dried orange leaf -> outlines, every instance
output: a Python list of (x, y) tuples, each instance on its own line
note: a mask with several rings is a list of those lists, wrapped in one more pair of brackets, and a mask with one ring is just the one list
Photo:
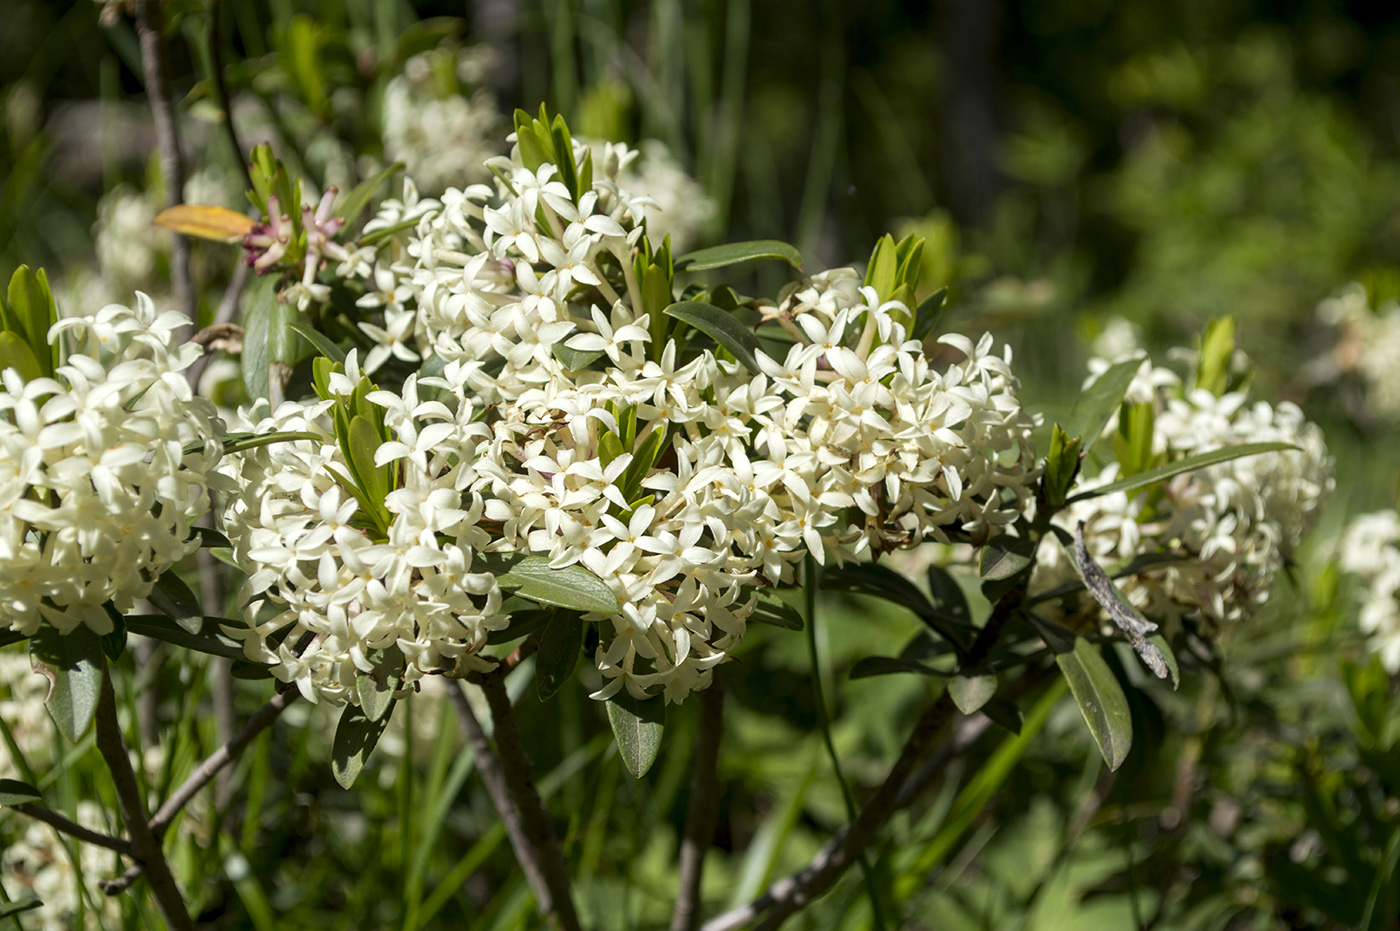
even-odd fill
[(253, 220), (241, 213), (224, 207), (209, 205), (181, 204), (162, 211), (154, 220), (154, 224), (186, 236), (231, 243), (242, 239), (255, 225)]

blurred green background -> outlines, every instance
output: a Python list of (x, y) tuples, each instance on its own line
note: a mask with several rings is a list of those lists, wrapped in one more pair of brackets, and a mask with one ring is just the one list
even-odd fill
[[(1314, 309), (1351, 282), (1361, 282), (1371, 318), (1400, 295), (1400, 10), (1384, 4), (1247, 0), (791, 3), (774, 0), (501, 0), (419, 3), (360, 0), (179, 0), (166, 6), (168, 60), (190, 169), (203, 172), (203, 198), (244, 207), (212, 75), (222, 61), (242, 148), (266, 139), (317, 187), (351, 184), (385, 163), (388, 88), (408, 68), (428, 99), (493, 99), (500, 114), (546, 102), (582, 136), (663, 143), (714, 202), (692, 245), (751, 238), (787, 239), (803, 250), (809, 271), (863, 261), (879, 234), (915, 231), (928, 238), (924, 284), (952, 288), (951, 328), (1011, 342), (1030, 406), (1054, 414), (1078, 392), (1092, 341), (1126, 318), (1159, 360), (1217, 315), (1237, 315), (1259, 397), (1296, 400), (1326, 428), (1340, 478), (1334, 509), (1268, 611), (1226, 634), (1219, 680), (1203, 671), (1175, 694), (1152, 685), (1133, 695), (1137, 747), (1116, 777), (1104, 772), (1072, 705), (1050, 706), (1023, 740), (994, 728), (930, 787), (870, 857), (906, 928), (1161, 928), (1392, 927), (1400, 846), (1400, 770), (1388, 679), (1376, 669), (1342, 676), (1343, 661), (1367, 662), (1327, 546), (1351, 512), (1395, 504), (1397, 430), (1337, 356), (1337, 333)], [(535, 914), (451, 720), (427, 698), (351, 794), (331, 782), (323, 711), (294, 713), (240, 765), (222, 823), (191, 814), (171, 846), (211, 928), (533, 928)], [(141, 237), (161, 195), (137, 37), (119, 4), (5, 0), (0, 38), (0, 274), (21, 263), (46, 267), (79, 302), (85, 277), (152, 288), (169, 261), (154, 240), (152, 266), (120, 269), (101, 238)], [(540, 708), (523, 672), (522, 721), (575, 866), (581, 908), (594, 928), (659, 928), (668, 914), (695, 721), (694, 703), (674, 710), (662, 761), (640, 782), (622, 771), (599, 708), (575, 688)], [(819, 746), (805, 643), (797, 634), (761, 628), (728, 672), (730, 729), (720, 765), (727, 786), (706, 889), (709, 912), (743, 900), (805, 861), (846, 815)], [(833, 599), (823, 626), (823, 666), (848, 779), (874, 786), (934, 685), (901, 676), (850, 682), (844, 674), (860, 655), (898, 652), (919, 623), (873, 603)], [(213, 746), (202, 662), (181, 656), (139, 673), (141, 688), (159, 688), (172, 748), (145, 761), (155, 786)], [(78, 798), (105, 797), (99, 765), (57, 739), (31, 762), (52, 803), (76, 816)], [(790, 927), (870, 928), (871, 914), (855, 875)], [(94, 915), (93, 901), (20, 927), (158, 927), (158, 921), (132, 901)], [(201, 313), (210, 317), (234, 264), (228, 248), (195, 245)], [(21, 719), (19, 672), (0, 678), (4, 734), (48, 724)], [(770, 295), (789, 279), (780, 267), (761, 267), (747, 286)], [(29, 827), (12, 814), (0, 818), (0, 845), (11, 850)], [(267, 684), (246, 682), (240, 712), (257, 706)], [(484, 120), (499, 152), (508, 123)]]

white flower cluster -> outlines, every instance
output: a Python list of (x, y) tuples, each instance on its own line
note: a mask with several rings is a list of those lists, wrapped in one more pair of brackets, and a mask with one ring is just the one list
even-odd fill
[[(457, 90), (454, 85), (479, 83), (483, 70), (480, 50), (463, 50), (455, 55), (447, 50), (437, 50), (413, 56), (405, 64), (403, 73), (389, 82), (384, 92), (382, 140), (386, 159), (405, 163), (408, 176), (426, 191), (437, 192), (487, 178), (483, 162), (500, 151), (495, 140), (502, 118), (491, 93), (481, 88), (469, 94)], [(438, 74), (445, 66), (451, 75)]]
[(1364, 585), (1359, 620), (1362, 631), (1370, 636), (1383, 665), (1392, 674), (1400, 673), (1400, 515), (1393, 509), (1357, 516), (1344, 532), (1338, 546), (1338, 564), (1342, 571), (1356, 575)]
[(714, 204), (699, 183), (687, 174), (663, 142), (645, 139), (636, 150), (621, 143), (591, 143), (591, 149), (595, 167), (604, 177), (652, 202), (644, 209), (647, 236), (654, 244), (660, 244), (669, 235), (674, 254), (684, 253), (697, 243), (703, 229), (714, 215)]
[[(380, 390), (369, 395), (369, 402), (384, 409), (384, 423), (393, 438), (377, 449), (376, 466), (393, 466), (401, 480), (382, 502), (389, 522), (380, 533), (356, 520), (361, 505), (345, 483), (351, 479), (344, 452), (321, 422), (336, 399), (310, 403), (286, 402), (271, 416), (247, 423), (255, 432), (290, 431), (315, 434), (322, 439), (275, 443), (228, 459), (225, 468), (238, 492), (229, 496), (223, 518), (237, 560), (251, 571), (243, 596), (250, 599), (246, 628), (228, 627), (227, 632), (244, 640), (248, 658), (272, 664), (279, 679), (295, 682), (306, 698), (358, 704), (356, 677), (384, 666), (383, 651), (398, 651), (404, 659), (404, 682), (412, 683), (426, 674), (484, 667), (474, 656), (485, 645), (488, 631), (504, 627), (508, 619), (500, 614), (501, 594), (493, 576), (472, 569), (473, 556), (488, 540), (479, 522), (484, 502), (466, 492), (475, 475), (472, 465), (490, 431), (472, 421), (473, 407), (464, 401), (453, 411), (439, 401), (421, 400), (412, 376), (399, 394)], [(340, 396), (351, 394), (361, 377), (352, 354), (344, 374), (332, 374), (329, 391)], [(268, 617), (258, 614), (264, 600), (273, 608)]]
[(1325, 374), (1334, 376), (1350, 372), (1358, 373), (1365, 387), (1367, 406), (1372, 414), (1385, 420), (1400, 420), (1400, 366), (1395, 365), (1400, 356), (1400, 303), (1388, 302), (1372, 311), (1365, 288), (1359, 284), (1351, 284), (1340, 293), (1320, 303), (1317, 314), (1322, 321), (1339, 329), (1339, 337)]
[[(0, 375), (0, 620), (29, 636), (44, 620), (66, 633), (83, 623), (100, 634), (113, 629), (104, 605), (109, 599), (122, 614), (147, 597), (157, 576), (199, 546), (190, 524), (209, 507), (207, 489), (221, 450), (222, 427), (209, 400), (193, 397), (183, 372), (202, 352), (197, 345), (174, 345), (174, 333), (186, 323), (178, 312), (157, 313), (148, 296), (138, 293), (135, 309), (112, 304), (93, 314), (61, 320), (50, 334), (52, 340), (69, 331), (83, 351), (73, 351), (52, 377), (23, 381), (13, 368)], [(198, 451), (186, 454), (183, 447), (198, 444)]]
[[(1116, 493), (1078, 502), (1056, 516), (1056, 524), (1070, 531), (1083, 520), (1089, 554), (1105, 565), (1123, 564), (1144, 553), (1170, 554), (1187, 560), (1118, 581), (1126, 596), (1152, 618), (1197, 612), (1212, 622), (1234, 621), (1266, 602), (1275, 575), (1316, 518), (1319, 506), (1335, 485), (1321, 431), (1294, 404), (1249, 403), (1243, 391), (1218, 396), (1199, 388), (1173, 398), (1165, 388), (1178, 380), (1170, 371), (1145, 369), (1136, 378), (1128, 396), (1154, 400), (1157, 409), (1153, 452), (1181, 457), (1234, 445), (1274, 441), (1291, 443), (1300, 449), (1248, 456), (1178, 475), (1152, 489)], [(1031, 591), (1044, 592), (1077, 577), (1070, 553), (1053, 537), (1041, 545)], [(1119, 465), (1114, 462), (1082, 486), (1087, 489), (1107, 485), (1119, 477)]]

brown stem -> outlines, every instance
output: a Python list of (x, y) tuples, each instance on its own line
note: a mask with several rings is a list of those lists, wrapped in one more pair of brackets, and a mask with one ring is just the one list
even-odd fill
[(503, 825), (517, 860), (542, 911), (550, 912), (551, 890), (545, 878), (538, 849), (526, 831), (507, 784), (507, 779), (500, 760), (460, 686), (454, 684), (448, 690), (475, 758), (477, 769)]
[(58, 831), (73, 837), (77, 840), (112, 850), (124, 856), (135, 858), (135, 854), (131, 843), (125, 839), (113, 837), (87, 828), (41, 805), (34, 803), (23, 803), (12, 806), (15, 810), (50, 825)]
[[(242, 730), (231, 740), (203, 761), (167, 799), (149, 821), (149, 829), (158, 843), (176, 816), (190, 800), (222, 770), (237, 759), (255, 737), (271, 725), (285, 708), (299, 697), (299, 692), (292, 690), (277, 694), (252, 716)], [(117, 879), (102, 884), (103, 892), (114, 896), (129, 887), (144, 872), (138, 863)]]
[(168, 926), (176, 931), (193, 931), (194, 925), (187, 911), (182, 895), (166, 861), (160, 840), (153, 834), (116, 714), (115, 697), (110, 674), (104, 674), (96, 714), (96, 744), (108, 768), (137, 861), (141, 864), (159, 908)]
[(713, 840), (718, 803), (719, 783), (717, 771), (719, 745), (723, 727), (723, 689), (720, 680), (720, 670), (715, 669), (711, 686), (699, 693), (700, 721), (694, 761), (694, 776), (687, 810), (685, 834), (680, 854), (679, 889), (669, 931), (694, 931), (699, 925), (704, 858)]
[(556, 835), (552, 817), (542, 802), (534, 782), (532, 764), (525, 750), (505, 686), (503, 669), (483, 677), (481, 685), (489, 704), (494, 725), (494, 738), (507, 786), (519, 812), (525, 834), (538, 856), (539, 869), (547, 891), (547, 899), (538, 903), (553, 925), (566, 931), (579, 931), (579, 921), (572, 898), (567, 867)]
[[(755, 901), (719, 916), (704, 925), (701, 931), (734, 931), (762, 919), (757, 926), (760, 931), (775, 929), (793, 914), (828, 891), (868, 846), (899, 806), (904, 788), (922, 759), (931, 750), (938, 735), (958, 711), (946, 691), (922, 715), (885, 780), (868, 800), (855, 819), (835, 835), (802, 870), (775, 883)], [(1024, 598), (1026, 586), (1024, 580), (999, 601), (964, 660), (966, 667), (973, 668), (987, 659), (1004, 629)]]

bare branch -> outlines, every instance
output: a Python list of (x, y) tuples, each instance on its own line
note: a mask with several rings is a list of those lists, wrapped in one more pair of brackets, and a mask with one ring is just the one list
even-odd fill
[(127, 857), (135, 858), (134, 850), (129, 840), (114, 837), (89, 829), (41, 805), (34, 803), (23, 803), (12, 806), (13, 809), (37, 820), (48, 824), (60, 832), (71, 836), (80, 841), (109, 849)]
[(116, 714), (115, 698), (110, 674), (104, 674), (96, 714), (96, 743), (109, 771), (131, 842), (135, 858), (141, 864), (159, 908), (168, 926), (176, 931), (193, 931), (194, 926), (163, 852), (160, 840), (153, 834)]
[(699, 693), (700, 718), (694, 763), (694, 773), (690, 797), (687, 809), (685, 835), (680, 854), (678, 895), (674, 908), (669, 931), (694, 931), (699, 925), (704, 858), (713, 840), (719, 790), (717, 768), (719, 747), (723, 723), (723, 690), (720, 678), (720, 669), (715, 669), (711, 686)]

